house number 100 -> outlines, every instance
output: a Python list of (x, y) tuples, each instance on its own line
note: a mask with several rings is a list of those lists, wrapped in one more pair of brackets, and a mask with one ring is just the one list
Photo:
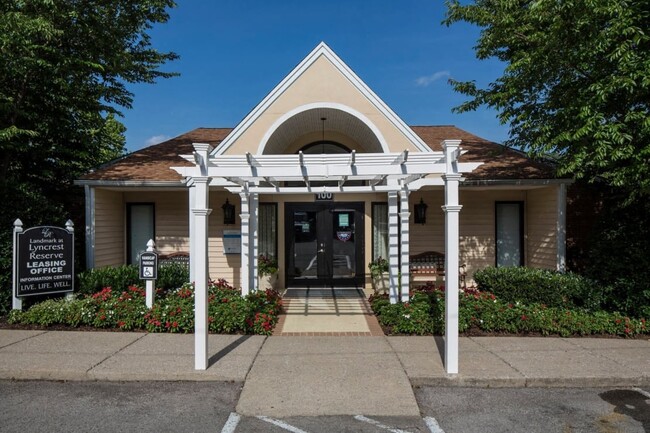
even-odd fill
[(321, 193), (317, 193), (315, 199), (317, 201), (329, 201), (333, 200), (334, 196), (333, 193), (327, 192), (319, 192)]

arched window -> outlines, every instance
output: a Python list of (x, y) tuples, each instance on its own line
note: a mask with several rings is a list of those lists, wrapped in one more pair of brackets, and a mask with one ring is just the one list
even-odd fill
[(351, 153), (351, 150), (347, 147), (337, 142), (330, 141), (324, 140), (314, 142), (310, 143), (302, 147), (299, 151), (301, 151), (305, 154), (334, 154)]

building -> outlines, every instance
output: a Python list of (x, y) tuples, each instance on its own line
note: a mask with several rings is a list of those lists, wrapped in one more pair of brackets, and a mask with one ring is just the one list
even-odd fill
[(85, 186), (87, 218), (87, 263), (92, 267), (134, 263), (150, 237), (154, 239), (159, 253), (189, 252), (193, 279), (198, 287), (205, 278), (225, 278), (246, 292), (257, 288), (257, 258), (262, 254), (278, 258), (280, 287), (369, 287), (368, 263), (379, 255), (390, 259), (391, 300), (408, 300), (410, 256), (429, 251), (446, 253), (446, 286), (458, 286), (458, 273), (447, 271), (465, 263), (469, 280), (475, 270), (491, 265), (519, 265), (555, 269), (564, 268), (566, 180), (554, 177), (552, 167), (532, 160), (521, 153), (482, 139), (452, 126), (408, 126), (326, 45), (322, 42), (233, 129), (198, 128), (166, 142), (140, 150), (87, 174), (76, 183)]

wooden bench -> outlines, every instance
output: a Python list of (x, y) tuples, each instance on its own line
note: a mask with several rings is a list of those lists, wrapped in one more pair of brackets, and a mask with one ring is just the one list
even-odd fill
[[(422, 285), (428, 282), (437, 282), (437, 280), (444, 281), (445, 273), (445, 254), (434, 251), (428, 251), (419, 254), (413, 255), (409, 257), (410, 279), (414, 286)], [(459, 282), (461, 287), (465, 288), (466, 267), (464, 263), (459, 266)]]
[(176, 252), (172, 253), (163, 255), (159, 255), (159, 259), (158, 261), (160, 266), (164, 266), (175, 263), (181, 264), (188, 268), (189, 266), (190, 256), (188, 252)]

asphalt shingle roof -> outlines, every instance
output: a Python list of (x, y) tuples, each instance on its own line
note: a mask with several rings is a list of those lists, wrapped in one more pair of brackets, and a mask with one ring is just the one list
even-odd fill
[[(193, 150), (192, 143), (206, 143), (216, 146), (231, 132), (232, 128), (198, 128), (179, 136), (134, 152), (83, 175), (82, 180), (91, 181), (181, 181), (180, 175), (169, 168), (173, 166), (191, 166), (191, 164), (180, 157), (181, 154), (191, 154)], [(481, 161), (485, 163), (470, 174), (464, 176), (469, 180), (551, 179), (555, 177), (552, 165), (535, 161), (520, 152), (481, 138), (454, 126), (412, 126), (411, 128), (435, 151), (442, 151), (441, 142), (446, 139), (462, 139), (461, 148), (468, 151), (460, 160), (467, 162)]]

